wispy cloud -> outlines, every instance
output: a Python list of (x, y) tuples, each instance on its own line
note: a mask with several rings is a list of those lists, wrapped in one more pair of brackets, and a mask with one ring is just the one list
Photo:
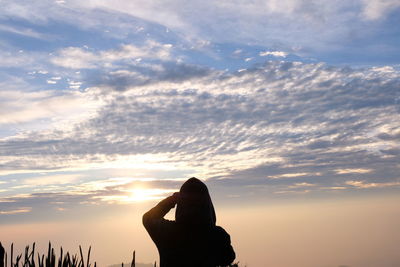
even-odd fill
[[(368, 1), (363, 0), (335, 2), (325, 0), (316, 2), (301, 0), (269, 1), (254, 1), (245, 4), (239, 1), (228, 1), (220, 0), (211, 2), (195, 1), (184, 3), (175, 0), (164, 3), (152, 1), (115, 1), (111, 3), (98, 0), (87, 2), (73, 0), (60, 4), (55, 1), (46, 0), (38, 2), (22, 1), (4, 3), (0, 16), (4, 18), (17, 18), (26, 20), (36, 24), (41, 24), (51, 21), (60, 21), (84, 29), (91, 29), (111, 37), (125, 38), (134, 33), (153, 34), (148, 25), (157, 25), (163, 28), (163, 35), (168, 36), (173, 32), (183, 37), (185, 41), (192, 42), (194, 47), (197, 41), (216, 43), (251, 43), (278, 51), (296, 52), (308, 57), (328, 59), (334, 62), (344, 57), (351, 61), (365, 63), (365, 54), (369, 54), (370, 60), (388, 62), (388, 56), (392, 55), (397, 58), (398, 50), (396, 44), (390, 41), (398, 34), (392, 17), (399, 9), (398, 0), (378, 1), (380, 0)], [(382, 47), (382, 38), (388, 41)], [(386, 36), (380, 33), (386, 28)], [(156, 9), (158, 16), (153, 16)]]
[(344, 174), (359, 173), (359, 174), (368, 173), (372, 171), (371, 169), (339, 169), (335, 170), (336, 172), (336, 173), (340, 174)]
[(12, 124), (31, 121), (41, 119), (48, 119), (54, 122), (59, 122), (71, 119), (76, 120), (90, 115), (102, 103), (94, 99), (92, 95), (79, 92), (64, 92), (60, 94), (60, 92), (56, 90), (48, 91), (41, 91), (3, 90), (0, 94), (0, 101), (2, 108), (0, 111), (0, 124)]
[(46, 34), (40, 33), (29, 28), (25, 28), (12, 26), (8, 25), (0, 25), (0, 31), (7, 32), (15, 34), (33, 38), (42, 39), (48, 39), (51, 37)]
[(70, 184), (74, 182), (77, 182), (81, 175), (77, 174), (73, 175), (61, 175), (39, 176), (30, 178), (23, 180), (23, 184), (35, 187), (40, 186), (55, 185), (61, 185)]
[(29, 69), (36, 65), (38, 63), (36, 62), (35, 61), (35, 57), (29, 54), (22, 51), (20, 52), (13, 50), (9, 50), (3, 49), (0, 53), (1, 66), (0, 67), (4, 68), (13, 67), (20, 67), (24, 68), (26, 67)]
[(312, 173), (302, 172), (300, 173), (288, 173), (277, 175), (270, 176), (268, 177), (272, 179), (289, 178), (297, 178), (306, 176), (310, 177), (311, 176), (313, 177), (321, 175), (321, 173)]
[(6, 211), (0, 210), (0, 215), (11, 215), (23, 213), (31, 212), (31, 208), (27, 207), (28, 208), (21, 208), (12, 210), (8, 210)]
[(122, 60), (132, 61), (133, 64), (140, 62), (141, 58), (164, 60), (164, 61), (170, 59), (170, 51), (173, 45), (169, 44), (161, 44), (155, 41), (148, 40), (141, 48), (134, 45), (123, 45), (118, 49), (95, 52), (90, 51), (86, 48), (72, 47), (65, 48), (58, 52), (57, 56), (51, 58), (51, 62), (56, 65), (66, 68), (79, 69), (102, 67), (112, 67), (113, 62), (119, 62)]
[(270, 55), (276, 57), (285, 57), (289, 54), (288, 53), (281, 51), (263, 51), (265, 52), (260, 52), (259, 55), (262, 56), (266, 56)]
[(389, 187), (393, 187), (400, 186), (400, 182), (396, 181), (397, 182), (390, 182), (374, 183), (362, 181), (354, 180), (350, 180), (352, 181), (346, 181), (346, 185), (348, 185), (352, 186), (356, 188), (366, 189), (367, 188), (378, 188)]
[(400, 2), (396, 0), (384, 0), (386, 1), (374, 0), (370, 1), (364, 0), (363, 2), (364, 6), (363, 13), (366, 19), (373, 20), (381, 19), (383, 17), (388, 13), (400, 8)]

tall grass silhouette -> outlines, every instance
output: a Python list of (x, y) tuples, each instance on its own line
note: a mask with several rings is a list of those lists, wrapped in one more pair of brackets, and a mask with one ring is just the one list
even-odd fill
[[(14, 259), (14, 245), (12, 242), (10, 249), (10, 258), (5, 249), (0, 241), (0, 267), (70, 267), (97, 267), (97, 263), (92, 264), (90, 261), (91, 246), (89, 247), (86, 258), (80, 245), (79, 248), (79, 254), (72, 254), (68, 252), (64, 252), (62, 247), (60, 247), (60, 254), (56, 255), (55, 251), (50, 242), (49, 241), (48, 247), (47, 254), (41, 254), (37, 251), (35, 255), (35, 243), (33, 243), (31, 248), (29, 245), (25, 247), (24, 253), (16, 254)], [(133, 251), (132, 258), (130, 265), (132, 267), (136, 267), (136, 253), (137, 252)], [(239, 267), (238, 263), (233, 263), (235, 264), (229, 265), (229, 267)], [(154, 261), (154, 267), (157, 267), (157, 263)], [(124, 267), (124, 263), (121, 263), (121, 266)], [(129, 264), (125, 265), (129, 267)], [(186, 265), (190, 267), (190, 264)]]
[[(13, 243), (11, 244), (9, 261), (8, 259), (8, 255), (0, 241), (0, 267), (8, 267), (6, 266), (15, 267), (58, 267), (92, 267), (93, 265), (90, 261), (90, 257), (91, 247), (89, 247), (86, 259), (84, 258), (82, 248), (83, 247), (79, 246), (79, 251), (80, 255), (75, 254), (71, 254), (68, 252), (64, 253), (63, 249), (61, 246), (59, 255), (57, 259), (55, 251), (50, 242), (49, 242), (47, 254), (41, 254), (39, 253), (35, 254), (35, 243), (33, 243), (32, 247), (26, 246), (24, 253), (18, 254), (14, 257), (14, 247)], [(94, 261), (94, 267), (98, 266)]]

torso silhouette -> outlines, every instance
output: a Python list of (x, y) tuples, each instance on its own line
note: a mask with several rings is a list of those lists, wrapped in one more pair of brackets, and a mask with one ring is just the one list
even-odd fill
[[(195, 178), (191, 178), (182, 186), (180, 194), (181, 197), (171, 196), (163, 200), (143, 216), (143, 224), (157, 247), (160, 255), (160, 267), (206, 267), (225, 266), (231, 264), (235, 257), (235, 253), (230, 243), (230, 237), (223, 228), (215, 225), (215, 214), (213, 206), (206, 187), (201, 181)], [(176, 221), (170, 221), (163, 218), (175, 205), (177, 202)], [(199, 198), (198, 194), (192, 194), (189, 190), (198, 190), (200, 186), (202, 193)]]

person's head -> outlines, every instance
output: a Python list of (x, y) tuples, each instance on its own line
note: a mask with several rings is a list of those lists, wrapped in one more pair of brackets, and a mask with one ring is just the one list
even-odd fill
[(206, 186), (203, 182), (196, 178), (192, 177), (183, 184), (180, 189), (175, 216), (177, 222), (189, 225), (196, 225), (211, 226), (215, 225), (216, 221), (216, 217), (214, 209), (208, 190)]

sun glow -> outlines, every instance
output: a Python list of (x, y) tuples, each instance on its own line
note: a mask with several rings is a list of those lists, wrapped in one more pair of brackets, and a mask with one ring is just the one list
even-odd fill
[(137, 202), (142, 202), (152, 200), (158, 200), (166, 197), (177, 190), (171, 189), (148, 188), (136, 187), (138, 188), (134, 188), (126, 190), (126, 194), (120, 195), (111, 195), (95, 197), (109, 203), (125, 204)]
[(177, 190), (167, 189), (155, 189), (139, 188), (135, 188), (128, 191), (132, 192), (128, 198), (128, 201), (133, 202), (137, 202), (150, 200), (154, 200), (161, 199), (165, 197), (170, 193), (172, 194), (172, 193), (176, 191)]

